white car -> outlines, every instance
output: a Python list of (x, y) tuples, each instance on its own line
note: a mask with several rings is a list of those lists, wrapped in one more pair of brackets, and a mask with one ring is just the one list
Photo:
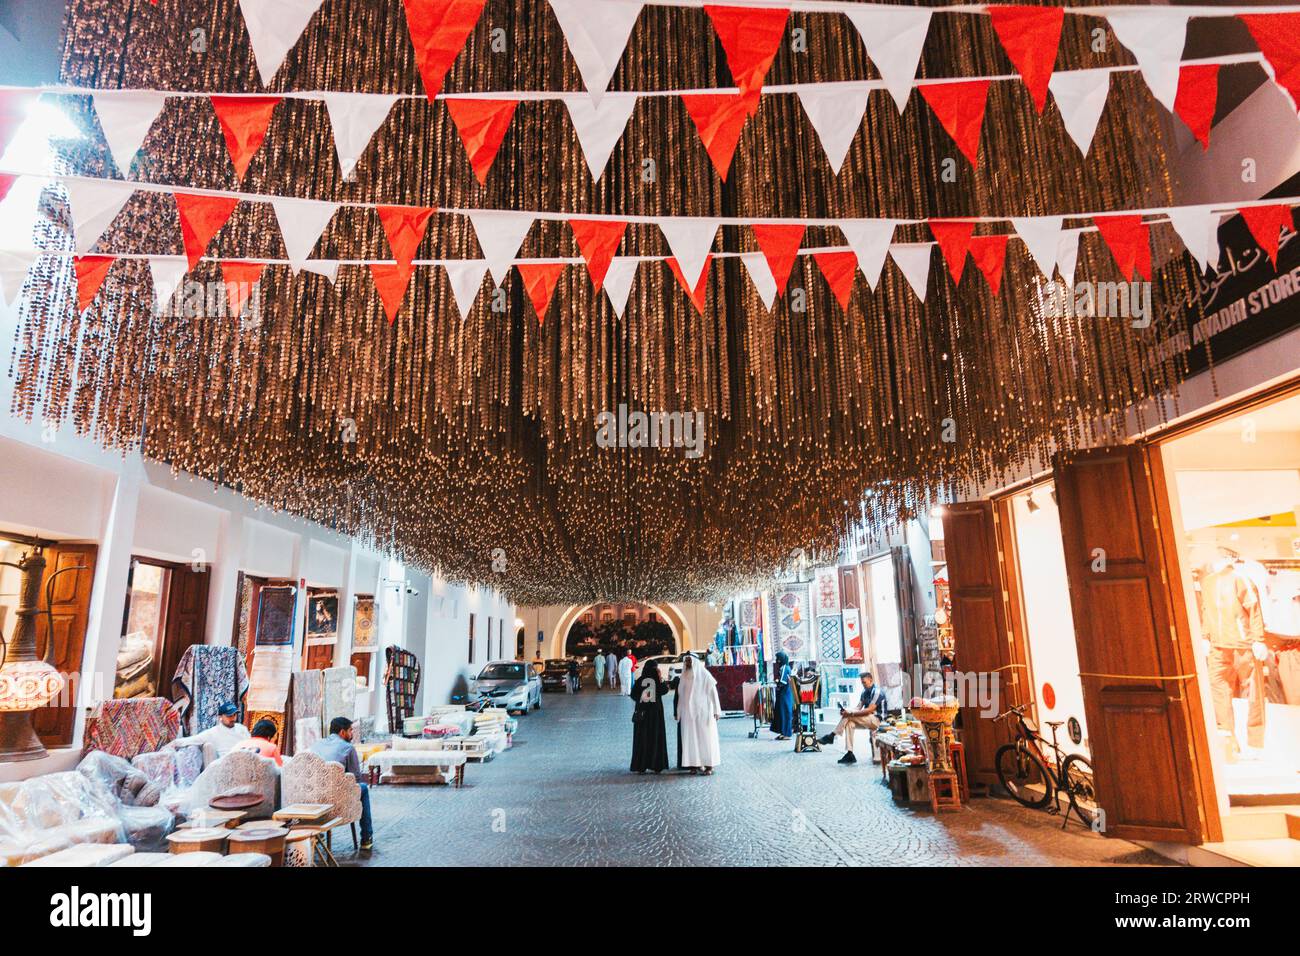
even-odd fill
[(542, 686), (540, 678), (531, 665), (519, 660), (489, 661), (475, 679), (471, 681), (469, 689), (471, 696), (486, 695), (490, 698), (492, 706), (523, 713), (541, 708), (542, 696)]

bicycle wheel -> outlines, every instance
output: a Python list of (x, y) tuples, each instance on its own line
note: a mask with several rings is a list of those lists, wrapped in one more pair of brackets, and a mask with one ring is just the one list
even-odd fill
[(1002, 785), (1016, 801), (1031, 809), (1044, 808), (1052, 798), (1053, 790), (1048, 772), (1039, 758), (1032, 753), (1014, 744), (1008, 744), (1000, 747), (995, 756), (997, 775)]
[(1097, 808), (1095, 786), (1092, 768), (1087, 758), (1080, 754), (1071, 754), (1062, 764), (1062, 782), (1068, 796), (1072, 797), (1078, 812), (1087, 826), (1091, 827), (1097, 815)]

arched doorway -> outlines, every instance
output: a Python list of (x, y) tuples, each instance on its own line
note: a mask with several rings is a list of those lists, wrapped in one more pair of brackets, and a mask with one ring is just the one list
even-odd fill
[(639, 608), (638, 623), (649, 619), (652, 613), (654, 620), (667, 627), (672, 640), (663, 653), (677, 653), (692, 647), (692, 637), (682, 615), (674, 605), (646, 602), (625, 602), (621, 604), (602, 602), (568, 607), (561, 615), (547, 643), (547, 657), (556, 658), (567, 656), (566, 648), (571, 630), (574, 624), (590, 614), (590, 626), (594, 631), (601, 623), (602, 612), (611, 608), (614, 614), (627, 614), (626, 609)]
[(564, 656), (589, 659), (598, 651), (603, 654), (620, 650), (628, 650), (639, 659), (676, 653), (679, 644), (672, 628), (655, 608), (641, 603), (602, 603), (583, 610), (570, 625), (564, 639)]

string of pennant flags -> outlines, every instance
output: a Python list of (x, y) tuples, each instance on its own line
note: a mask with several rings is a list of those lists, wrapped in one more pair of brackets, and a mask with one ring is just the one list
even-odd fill
[[(442, 83), (482, 12), (484, 0), (403, 0), (426, 97), (442, 100), (461, 138), (476, 179), (484, 185), (520, 102), (554, 99), (564, 102), (593, 179), (599, 180), (641, 97), (679, 96), (720, 178), (725, 181), (746, 120), (757, 112), (761, 93), (797, 95), (833, 170), (839, 174), (874, 89), (887, 89), (903, 113), (915, 88), (968, 162), (978, 167), (980, 138), (991, 83), (1024, 81), (1040, 115), (1051, 92), (1068, 134), (1086, 156), (1106, 105), (1113, 73), (1140, 72), (1156, 100), (1179, 117), (1207, 149), (1217, 100), (1219, 70), (1224, 66), (1258, 62), (1296, 106), (1300, 99), (1300, 12), (1247, 13), (1231, 8), (1089, 8), (1105, 18), (1137, 64), (1054, 71), (1064, 14), (1080, 12), (1057, 7), (979, 6), (963, 12), (987, 14), (1017, 74), (917, 80), (916, 71), (932, 14), (953, 10), (836, 5), (854, 23), (882, 79), (763, 86), (792, 7), (704, 5), (720, 38), (736, 86), (728, 89), (605, 92), (642, 4), (639, 0), (609, 0), (593, 5), (571, 0), (550, 0), (589, 93), (534, 91), (443, 94)], [(209, 94), (196, 92), (52, 87), (47, 90), (0, 88), (0, 153), (21, 116), (24, 101), (43, 92), (90, 95), (116, 165), (124, 176), (169, 97), (209, 98), (240, 181), (264, 141), (276, 106), (285, 98), (323, 101), (331, 124), (340, 171), (347, 178), (398, 100), (424, 98), (419, 94), (307, 92)], [(240, 0), (263, 84), (269, 84), (322, 0)], [(1193, 16), (1236, 16), (1245, 23), (1260, 52), (1182, 61), (1187, 22)]]
[[(843, 309), (847, 309), (858, 270), (875, 290), (888, 255), (922, 303), (928, 289), (932, 248), (937, 244), (954, 283), (960, 285), (967, 257), (973, 261), (995, 295), (999, 293), (1010, 234), (974, 235), (979, 224), (1008, 223), (1044, 276), (1050, 279), (1056, 270), (1072, 286), (1080, 235), (1091, 228), (1099, 232), (1126, 282), (1135, 275), (1152, 280), (1150, 226), (1168, 221), (1204, 273), (1219, 262), (1218, 229), (1223, 215), (1239, 214), (1275, 266), (1282, 234), (1296, 231), (1292, 211), (1300, 196), (1243, 202), (1047, 216), (902, 219), (764, 219), (580, 215), (538, 211), (441, 209), (215, 191), (179, 191), (159, 185), (64, 175), (54, 177), (67, 189), (73, 227), (73, 257), (80, 308), (90, 306), (116, 260), (148, 260), (160, 309), (169, 300), (185, 274), (205, 258), (208, 247), (241, 202), (269, 202), (280, 230), (287, 259), (219, 258), (224, 282), (246, 288), (271, 264), (323, 275), (333, 284), (341, 265), (367, 266), (391, 325), (400, 310), (416, 266), (440, 266), (446, 270), (462, 319), (472, 308), (486, 274), (499, 286), (513, 267), (520, 273), (539, 322), (543, 322), (560, 276), (567, 266), (585, 262), (596, 293), (603, 289), (621, 319), (639, 262), (663, 260), (699, 311), (704, 309), (710, 262), (715, 258), (740, 257), (766, 309), (785, 293), (797, 257), (811, 256)], [(181, 257), (131, 253), (89, 253), (136, 189), (174, 196), (185, 255)], [(338, 209), (344, 205), (375, 211), (394, 257), (390, 260), (316, 260), (309, 257)], [(417, 260), (415, 253), (437, 211), (467, 216), (482, 252), (482, 258)], [(516, 259), (518, 250), (537, 219), (567, 220), (582, 258)], [(670, 256), (617, 256), (626, 231), (632, 222), (657, 224), (669, 247)], [(0, 286), (11, 301), (40, 250), (0, 251)], [(747, 227), (760, 251), (753, 253), (714, 253), (717, 230), (724, 225)], [(843, 247), (804, 248), (802, 244), (808, 227), (836, 225), (847, 242)], [(893, 242), (896, 226), (926, 223), (934, 242)], [(19, 175), (0, 172), (0, 202)], [(1091, 220), (1092, 226), (1066, 227), (1066, 221)], [(244, 304), (242, 298), (229, 304), (237, 314)]]

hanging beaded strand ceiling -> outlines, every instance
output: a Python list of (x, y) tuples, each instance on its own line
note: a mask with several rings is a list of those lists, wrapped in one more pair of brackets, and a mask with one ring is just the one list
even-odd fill
[[(79, 313), (67, 260), (45, 257), (33, 272), (14, 355), (15, 415), (71, 423), (106, 446), (134, 450), (283, 510), (362, 538), (386, 552), (452, 579), (495, 586), (522, 605), (604, 600), (705, 600), (769, 577), (797, 549), (830, 551), (856, 521), (891, 522), (1065, 449), (1111, 438), (1105, 426), (1133, 404), (1174, 388), (1181, 370), (1149, 346), (1170, 333), (1193, 287), (1190, 261), (1169, 225), (1152, 225), (1158, 315), (1142, 332), (1124, 321), (1043, 315), (1035, 291), (1040, 273), (1021, 247), (1008, 251), (1000, 292), (979, 281), (949, 282), (938, 257), (924, 304), (890, 263), (874, 292), (859, 276), (845, 310), (806, 255), (797, 259), (787, 292), (767, 310), (736, 257), (713, 258), (698, 310), (663, 261), (641, 262), (621, 319), (579, 264), (565, 268), (544, 321), (538, 321), (518, 272), (487, 286), (463, 320), (441, 269), (419, 268), (391, 325), (365, 267), (343, 266), (336, 281), (274, 264), (260, 278), (254, 321), (156, 314), (147, 262), (119, 259), (91, 308)], [(917, 100), (901, 116), (887, 92), (875, 91), (839, 175), (832, 171), (794, 94), (765, 94), (746, 124), (724, 183), (678, 97), (641, 97), (600, 179), (594, 183), (560, 101), (521, 101), (485, 185), (478, 183), (444, 101), (400, 98), (347, 181), (340, 174), (323, 103), (284, 99), (241, 182), (207, 98), (171, 98), (146, 139), (130, 178), (169, 186), (437, 208), (416, 259), (473, 259), (481, 254), (468, 219), (447, 210), (490, 208), (636, 216), (899, 218), (1044, 215), (1168, 206), (1172, 191), (1158, 138), (1133, 136), (1160, 123), (1159, 109), (1137, 72), (1113, 73), (1111, 102), (1085, 159), (1050, 104), (1040, 117), (1022, 83), (993, 83), (976, 168)], [(85, 87), (255, 93), (263, 88), (235, 0), (72, 0), (65, 29), (64, 82)], [(400, 0), (325, 0), (268, 89), (423, 93)], [(558, 24), (543, 0), (490, 0), (445, 81), (443, 93), (584, 89)], [(653, 5), (643, 8), (609, 89), (633, 91), (730, 87), (733, 77), (704, 10)], [(858, 37), (837, 14), (793, 12), (788, 23), (807, 43), (781, 42), (767, 84), (877, 78)], [(935, 16), (918, 76), (989, 76), (1013, 72), (985, 16)], [(598, 416), (619, 407), (703, 414), (703, 455), (689, 458), (680, 448), (601, 448), (595, 440)], [(136, 191), (96, 249), (155, 255), (182, 253), (176, 209), (168, 193)], [(190, 278), (219, 283), (218, 259), (285, 257), (270, 205), (241, 202)], [(373, 209), (343, 206), (315, 248), (320, 259), (389, 259), (389, 246)], [(69, 171), (98, 178), (116, 175), (88, 97), (62, 97), (87, 134), (63, 150)], [(1058, 70), (1132, 63), (1113, 37), (1096, 53), (1091, 35), (1105, 20), (1066, 16)], [(520, 259), (578, 256), (563, 220), (537, 220), (517, 253)], [(70, 216), (57, 186), (44, 193), (46, 247), (70, 249)], [(1083, 233), (1078, 273), (1114, 282), (1120, 277), (1099, 235)], [(656, 225), (632, 222), (619, 248), (622, 256), (668, 256)], [(717, 254), (755, 251), (749, 228), (725, 224), (716, 235)], [(804, 247), (842, 246), (837, 228), (812, 226)], [(895, 241), (929, 242), (925, 225), (900, 225)]]

